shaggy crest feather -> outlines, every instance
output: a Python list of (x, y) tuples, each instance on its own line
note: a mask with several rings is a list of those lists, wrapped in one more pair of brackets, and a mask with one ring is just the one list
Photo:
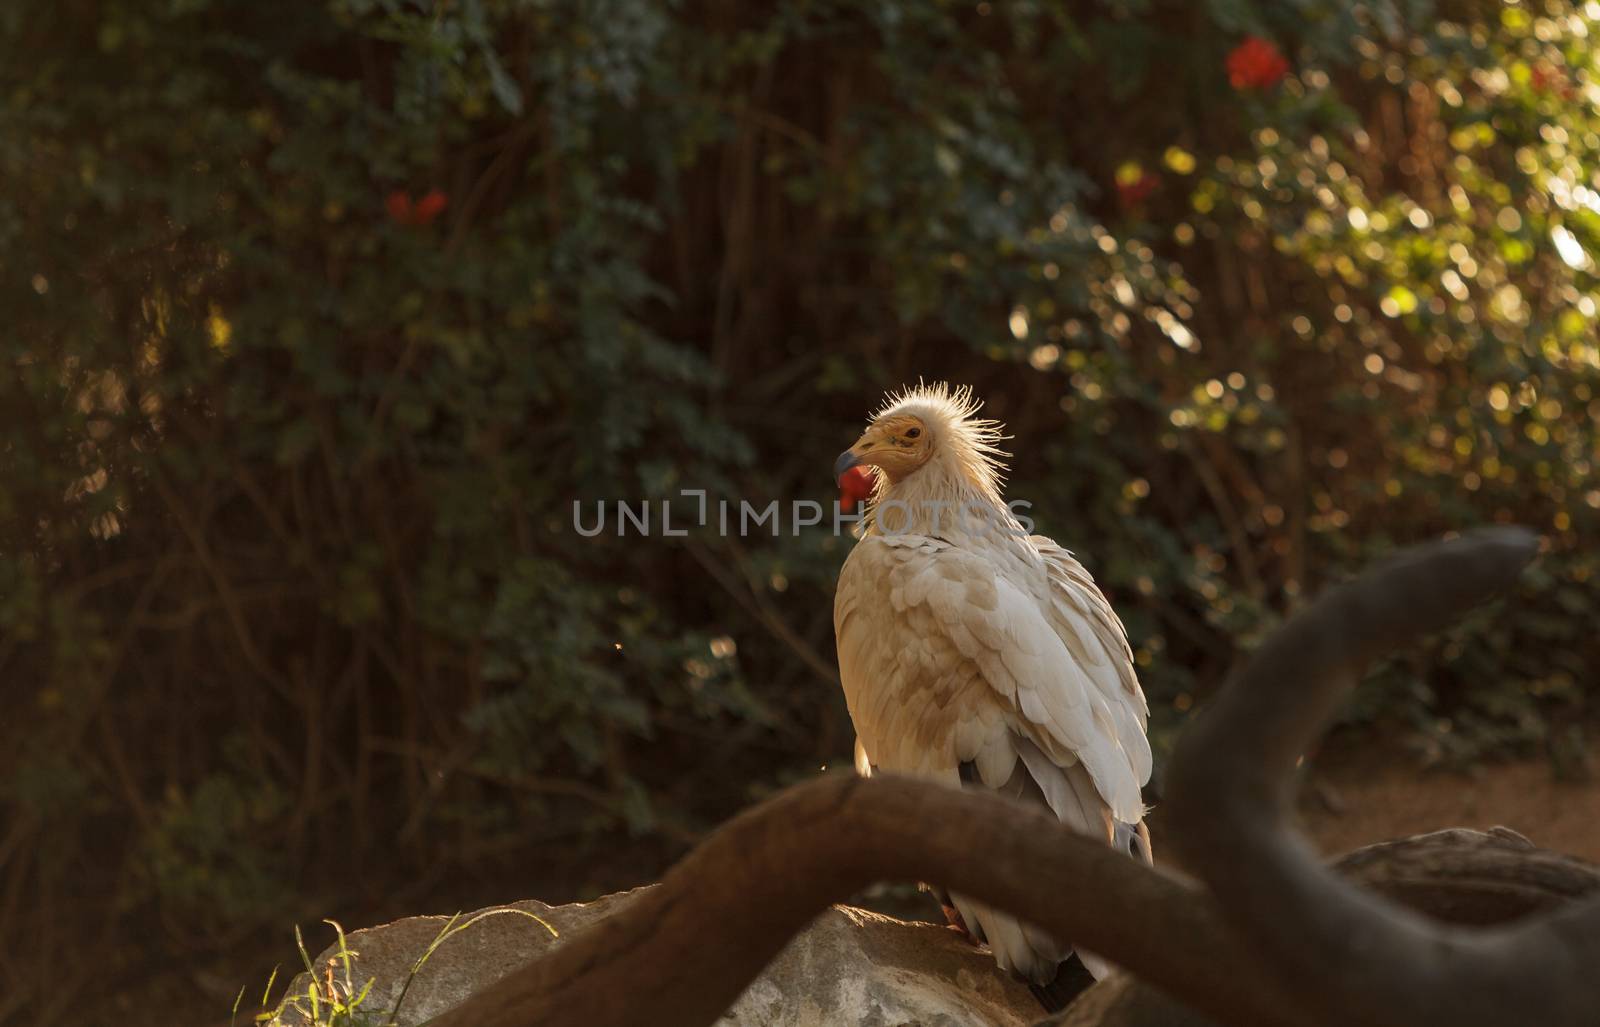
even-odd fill
[(967, 385), (952, 388), (947, 382), (926, 383), (919, 379), (919, 383), (887, 394), (883, 403), (870, 419), (874, 422), (886, 417), (910, 415), (919, 417), (934, 428), (940, 450), (960, 466), (974, 483), (998, 498), (1006, 469), (1004, 459), (1012, 455), (998, 445), (1007, 438), (1001, 421), (977, 417), (983, 405)]

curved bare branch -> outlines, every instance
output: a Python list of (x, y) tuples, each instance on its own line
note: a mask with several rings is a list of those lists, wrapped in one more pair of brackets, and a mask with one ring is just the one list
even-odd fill
[(1293, 1025), (1301, 1022), (1285, 992), (1269, 977), (1251, 969), (1208, 896), (1067, 829), (1043, 812), (1001, 797), (889, 776), (861, 779), (838, 774), (792, 788), (725, 824), (633, 904), (435, 1020), (429, 1027), (590, 1027), (647, 1023), (679, 1027), (712, 1024), (792, 937), (826, 907), (879, 880), (932, 880), (1026, 916), (1061, 936), (1080, 940), (1191, 1005), (1227, 1023)]
[(1292, 989), (1321, 1024), (1469, 1027), (1523, 1023), (1593, 1025), (1600, 1007), (1600, 900), (1584, 900), (1503, 928), (1467, 929), (1433, 923), (1333, 875), (1288, 825), (1294, 766), (1372, 658), (1423, 632), (1436, 628), (1510, 583), (1537, 550), (1537, 537), (1519, 529), (1497, 529), (1414, 549), (1328, 594), (1273, 635), (1206, 713), (1184, 733), (1168, 773), (1174, 843), (1207, 885), (1253, 955)]

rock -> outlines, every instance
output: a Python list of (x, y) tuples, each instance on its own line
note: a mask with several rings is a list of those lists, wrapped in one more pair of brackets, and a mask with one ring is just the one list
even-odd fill
[(998, 969), (987, 949), (978, 949), (948, 928), (927, 923), (911, 923), (852, 907), (835, 906), (814, 921), (743, 994), (721, 1022), (742, 1027), (801, 1027), (854, 1024), (864, 1027), (1008, 1027), (1032, 1024), (1041, 1010), (1031, 991)]
[[(404, 1001), (395, 1018), (396, 1027), (411, 1027), (439, 1014), (553, 947), (566, 937), (617, 911), (642, 889), (607, 896), (592, 902), (554, 906), (532, 900), (484, 909), (455, 918), (456, 930), (439, 945), (406, 987), (413, 965), (452, 923), (450, 916), (416, 916), (347, 934), (346, 946), (352, 955), (350, 975), (355, 993), (373, 981), (361, 1008), (387, 1018), (405, 991)], [(298, 1007), (287, 1005), (271, 1027), (301, 1027), (312, 1023), (306, 996), (312, 977), (303, 972), (289, 985), (288, 996), (299, 996)], [(313, 960), (324, 997), (330, 980), (344, 992), (344, 971), (337, 943)]]
[[(720, 1023), (733, 1027), (817, 1027), (841, 1025), (868, 1027), (1025, 1027), (1039, 1018), (1041, 1009), (1028, 989), (997, 969), (991, 956), (947, 928), (927, 923), (914, 923), (851, 907), (836, 905), (813, 921), (749, 987)], [(530, 900), (461, 916), (456, 924), (471, 924), (443, 941), (412, 981), (395, 1021), (399, 1027), (421, 1024), (623, 906), (643, 888), (590, 902), (553, 906)], [(414, 964), (451, 920), (448, 916), (419, 916), (349, 934), (354, 991), (374, 981), (361, 1008), (388, 1017)], [(334, 981), (343, 989), (343, 970), (334, 945), (313, 961), (325, 990), (331, 960)], [(302, 1027), (312, 1021), (303, 1014), (310, 1005), (302, 998), (299, 1010), (286, 1008), (278, 1023), (285, 1027)], [(290, 994), (305, 996), (312, 979), (303, 973), (290, 985)]]

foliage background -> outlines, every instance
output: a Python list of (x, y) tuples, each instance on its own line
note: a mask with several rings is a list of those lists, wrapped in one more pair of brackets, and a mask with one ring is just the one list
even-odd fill
[[(774, 785), (848, 758), (851, 737), (833, 671), (830, 587), (849, 542), (814, 529), (783, 537), (579, 538), (571, 505), (709, 489), (713, 500), (833, 499), (828, 469), (884, 389), (924, 375), (972, 383), (1016, 436), (1011, 492), (1096, 572), (1134, 636), (1160, 749), (1229, 666), (1303, 596), (1398, 544), (1487, 521), (1521, 521), (1547, 533), (1549, 554), (1516, 601), (1384, 668), (1350, 719), (1404, 733), (1433, 762), (1535, 750), (1580, 774), (1594, 654), (1597, 378), (1595, 249), (1600, 245), (1600, 86), (1591, 51), (1600, 5), (1558, 2), (1262, 0), (973, 3), (821, 0), (326, 0), (293, 8), (219, 0), (73, 0), (0, 9), (0, 422), (1, 926), (0, 1017), (4, 1023), (195, 1021), (223, 1009), (293, 922), (455, 907), (553, 888), (600, 889), (647, 877), (703, 830)], [(1292, 66), (1282, 82), (1230, 85), (1226, 57), (1250, 35), (1274, 42)], [(392, 192), (447, 194), (448, 209), (425, 225), (389, 213)]]

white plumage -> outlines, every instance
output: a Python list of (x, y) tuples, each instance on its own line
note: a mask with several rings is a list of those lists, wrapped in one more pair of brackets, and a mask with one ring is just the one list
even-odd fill
[[(857, 444), (840, 456), (836, 471), (861, 463), (878, 468), (878, 481), (859, 540), (840, 571), (834, 617), (841, 678), (857, 737), (857, 766), (863, 773), (892, 772), (988, 788), (1046, 804), (1061, 822), (1150, 861), (1140, 789), (1150, 776), (1151, 756), (1146, 736), (1147, 709), (1123, 626), (1087, 572), (1069, 552), (1043, 536), (1028, 536), (1002, 501), (999, 424), (976, 418), (979, 405), (966, 389), (952, 391), (943, 385), (913, 388), (889, 399)], [(1048, 984), (1072, 948), (960, 894), (950, 898), (975, 937), (988, 941), (999, 965), (1037, 984)], [(1096, 977), (1107, 967), (1092, 955), (1079, 953)]]

